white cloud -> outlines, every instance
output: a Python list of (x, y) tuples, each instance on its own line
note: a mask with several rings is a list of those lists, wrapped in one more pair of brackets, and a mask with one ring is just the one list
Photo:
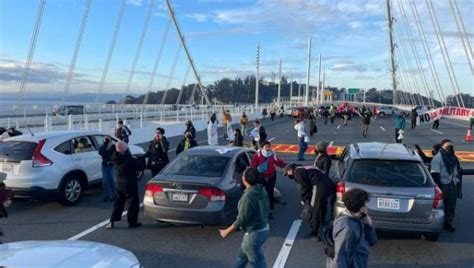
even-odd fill
[(127, 4), (132, 5), (138, 6), (142, 6), (143, 4), (143, 0), (127, 0)]
[(353, 22), (349, 22), (348, 25), (350, 27), (353, 29), (357, 29), (361, 27), (362, 23), (359, 21), (351, 21)]
[(194, 21), (199, 22), (204, 22), (208, 21), (209, 17), (207, 14), (201, 13), (191, 13), (193, 14), (189, 14), (185, 15), (185, 17)]

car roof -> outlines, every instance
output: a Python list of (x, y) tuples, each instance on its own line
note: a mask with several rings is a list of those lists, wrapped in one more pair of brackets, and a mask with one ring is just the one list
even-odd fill
[(368, 142), (358, 143), (350, 145), (351, 158), (356, 159), (370, 159), (393, 160), (418, 161), (420, 163), (421, 159), (418, 154), (417, 154), (406, 146), (402, 144), (394, 143)]
[(110, 135), (106, 133), (98, 131), (94, 131), (72, 130), (65, 130), (63, 131), (56, 131), (48, 132), (34, 133), (34, 135), (28, 134), (21, 135), (19, 136), (15, 136), (7, 139), (4, 141), (27, 141), (36, 142), (40, 140), (53, 138), (63, 136), (66, 138), (71, 138), (79, 136), (100, 135)]
[(244, 147), (224, 146), (198, 146), (192, 148), (187, 151), (189, 155), (196, 155), (217, 156), (221, 156), (232, 157), (243, 152), (249, 151), (253, 151), (253, 149)]

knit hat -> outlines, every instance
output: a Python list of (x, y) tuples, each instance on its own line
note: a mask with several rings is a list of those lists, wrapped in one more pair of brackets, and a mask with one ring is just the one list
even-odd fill
[(117, 152), (122, 153), (126, 152), (128, 149), (128, 144), (122, 141), (118, 141), (115, 145), (116, 149)]
[(321, 141), (322, 142), (318, 142), (316, 145), (316, 149), (320, 152), (326, 152), (329, 144), (326, 142), (325, 141)]

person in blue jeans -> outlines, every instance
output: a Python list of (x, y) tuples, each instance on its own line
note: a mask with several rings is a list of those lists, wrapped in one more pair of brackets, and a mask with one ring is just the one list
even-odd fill
[(307, 136), (307, 132), (305, 123), (304, 119), (299, 119), (296, 121), (295, 130), (297, 131), (297, 135), (299, 143), (299, 149), (297, 157), (298, 162), (299, 161), (305, 161), (304, 156), (306, 151), (308, 147)]
[(263, 246), (267, 239), (269, 234), (269, 226), (268, 222), (269, 208), (269, 202), (265, 188), (259, 182), (259, 175), (257, 170), (253, 168), (247, 168), (244, 172), (242, 179), (243, 183), (246, 188), (238, 204), (238, 213), (237, 218), (233, 224), (226, 229), (219, 230), (221, 237), (225, 238), (234, 231), (240, 228), (244, 233), (240, 250), (238, 254), (237, 259), (233, 267), (240, 268), (245, 268), (249, 263), (252, 267), (259, 268), (266, 268), (267, 264), (263, 250)]
[(101, 169), (102, 167), (103, 184), (103, 188), (105, 197), (104, 198), (104, 202), (114, 202), (116, 198), (115, 194), (116, 190), (116, 185), (114, 176), (113, 157), (115, 153), (115, 146), (112, 141), (110, 136), (105, 136), (103, 145), (99, 149), (99, 153), (102, 158), (102, 162)]

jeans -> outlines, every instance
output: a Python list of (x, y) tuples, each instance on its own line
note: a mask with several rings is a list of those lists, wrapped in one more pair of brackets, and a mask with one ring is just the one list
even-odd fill
[(308, 143), (304, 142), (304, 136), (300, 138), (299, 139), (299, 145), (298, 160), (304, 160), (304, 156), (306, 151), (308, 147)]
[(116, 187), (115, 179), (114, 174), (114, 167), (112, 166), (108, 166), (102, 165), (103, 187), (104, 193), (106, 198), (111, 199), (115, 199)]
[(244, 138), (247, 134), (247, 132), (246, 125), (241, 124), (240, 127), (241, 125), (241, 133), (243, 137), (244, 135)]
[(265, 256), (263, 250), (263, 246), (269, 235), (269, 230), (258, 231), (249, 233), (245, 233), (244, 235), (239, 253), (238, 253), (236, 262), (233, 267), (238, 268), (243, 268), (250, 263), (251, 267), (258, 268), (266, 268), (267, 266)]

